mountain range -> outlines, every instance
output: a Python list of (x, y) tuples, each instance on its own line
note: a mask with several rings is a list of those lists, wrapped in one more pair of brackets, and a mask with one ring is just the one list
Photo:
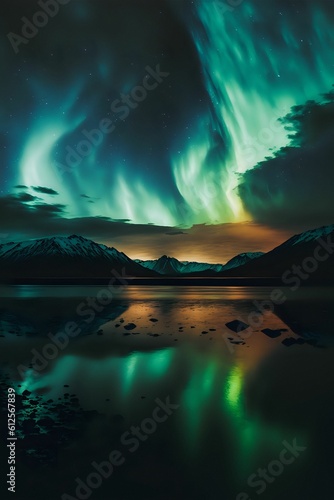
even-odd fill
[(242, 253), (234, 257), (225, 264), (214, 264), (194, 262), (184, 261), (180, 261), (175, 258), (164, 255), (158, 259), (154, 260), (147, 260), (145, 261), (137, 259), (134, 261), (148, 269), (154, 270), (160, 274), (171, 276), (185, 275), (208, 272), (213, 275), (213, 273), (217, 273), (240, 266), (265, 254), (262, 252), (249, 252), (247, 253)]
[(292, 280), (294, 273), (304, 273), (310, 281), (334, 282), (333, 249), (330, 243), (334, 237), (334, 224), (304, 232), (291, 238), (268, 253), (250, 252), (237, 255), (225, 264), (216, 264), (182, 261), (165, 255), (155, 260), (133, 260), (123, 253), (112, 247), (96, 243), (81, 236), (60, 236), (20, 242), (11, 242), (0, 245), (0, 280), (46, 278), (92, 278), (126, 276), (149, 278), (170, 277), (244, 277), (279, 278), (285, 275), (287, 280)]
[(295, 275), (303, 281), (316, 282), (323, 283), (327, 282), (334, 283), (334, 225), (329, 225), (301, 233), (292, 237), (285, 242), (252, 262), (248, 262), (238, 268), (231, 270), (227, 270), (223, 273), (226, 277), (231, 276), (264, 277), (280, 277), (285, 276), (284, 282), (288, 285), (288, 281), (296, 281)]

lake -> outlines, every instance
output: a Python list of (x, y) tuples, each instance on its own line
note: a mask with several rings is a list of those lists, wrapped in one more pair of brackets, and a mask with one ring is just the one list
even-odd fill
[(334, 329), (333, 313), (334, 297), (332, 288), (301, 288), (295, 292), (282, 288), (285, 303), (274, 306), (270, 300), (272, 289), (268, 287), (230, 287), (134, 286), (122, 287), (109, 294), (99, 287), (59, 286), (9, 286), (0, 288), (0, 351), (2, 393), (9, 387), (15, 388), (17, 396), (17, 488), (16, 499), (26, 499), (33, 491), (34, 499), (87, 498), (106, 500), (229, 499), (245, 500), (257, 498), (280, 500), (285, 496), (296, 499), (332, 498), (333, 431)]

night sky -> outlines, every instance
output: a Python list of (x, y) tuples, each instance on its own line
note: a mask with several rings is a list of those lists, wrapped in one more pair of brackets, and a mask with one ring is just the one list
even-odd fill
[[(222, 262), (242, 251), (269, 250), (296, 232), (334, 222), (333, 184), (334, 120), (334, 3), (329, 0), (65, 0), (49, 9), (59, 10), (54, 16), (36, 15), (45, 1), (1, 0), (1, 82), (0, 242), (75, 233), (115, 247), (133, 257), (154, 258), (166, 253), (181, 259)], [(22, 31), (25, 21), (34, 19), (43, 26)]]

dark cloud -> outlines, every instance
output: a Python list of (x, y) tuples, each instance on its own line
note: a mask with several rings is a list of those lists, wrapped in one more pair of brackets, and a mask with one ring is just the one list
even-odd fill
[(59, 215), (64, 215), (65, 211), (65, 205), (59, 204), (53, 204), (51, 205), (43, 203), (38, 203), (33, 206), (33, 210), (36, 212), (40, 214), (46, 214)]
[[(0, 213), (6, 213), (6, 217), (0, 218), (0, 234), (3, 234), (7, 241), (15, 241), (61, 235), (78, 234), (104, 244), (118, 248), (133, 258), (157, 258), (166, 253), (182, 260), (193, 260), (211, 262), (225, 262), (237, 254), (246, 251), (267, 251), (292, 236), (291, 232), (282, 231), (251, 223), (226, 224), (214, 225), (196, 225), (188, 229), (186, 234), (177, 227), (158, 226), (151, 224), (129, 224), (127, 219), (119, 220), (113, 220), (106, 217), (88, 217), (66, 218), (64, 206), (59, 204), (51, 205), (40, 203), (29, 205), (19, 199), (14, 195), (0, 197)], [(179, 239), (169, 237), (187, 234), (187, 247), (180, 245)]]
[(36, 201), (41, 199), (28, 193), (21, 193), (17, 195), (13, 195), (13, 199), (15, 199), (23, 203), (28, 203)]
[(295, 106), (290, 113), (282, 121), (289, 132), (291, 142), (290, 146), (283, 148), (273, 157), (261, 163), (254, 169), (248, 171), (242, 175), (238, 191), (246, 209), (256, 221), (274, 226), (304, 229), (333, 223), (334, 219), (333, 187), (334, 183), (334, 172), (332, 161), (334, 154), (334, 93), (329, 93), (324, 96), (327, 102), (317, 103), (311, 100), (302, 106)]
[(32, 186), (32, 189), (37, 192), (44, 194), (53, 195), (57, 195), (60, 194), (56, 191), (50, 188), (41, 186)]
[[(0, 232), (9, 233), (11, 239), (20, 239), (51, 236), (55, 234), (64, 235), (75, 233), (91, 238), (101, 239), (106, 238), (112, 240), (112, 238), (127, 235), (134, 237), (144, 235), (156, 235), (165, 233), (167, 228), (163, 226), (132, 224), (128, 224), (129, 219), (112, 219), (104, 216), (96, 217), (88, 217), (66, 218), (66, 205), (58, 204), (36, 203), (39, 199), (27, 193), (23, 193), (18, 195), (8, 195), (0, 198), (0, 213), (5, 213), (6, 217), (1, 218), (0, 223)], [(36, 202), (28, 206), (27, 202)]]
[(165, 233), (166, 235), (173, 236), (184, 234), (188, 234), (186, 232), (180, 231), (173, 231)]
[(131, 219), (116, 219), (112, 218), (114, 219), (109, 219), (112, 220), (114, 222), (120, 222), (124, 223), (131, 222)]

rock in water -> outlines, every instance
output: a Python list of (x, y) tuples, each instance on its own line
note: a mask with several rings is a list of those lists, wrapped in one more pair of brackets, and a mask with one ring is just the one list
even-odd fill
[(264, 334), (271, 338), (276, 338), (280, 336), (282, 332), (282, 331), (286, 331), (286, 329), (277, 329), (275, 330), (268, 328), (261, 330)]
[(248, 328), (250, 326), (245, 323), (239, 320), (234, 320), (225, 324), (229, 329), (237, 333), (242, 331)]
[(132, 330), (136, 328), (136, 324), (132, 323), (128, 323), (128, 324), (124, 326), (124, 329), (128, 330)]

